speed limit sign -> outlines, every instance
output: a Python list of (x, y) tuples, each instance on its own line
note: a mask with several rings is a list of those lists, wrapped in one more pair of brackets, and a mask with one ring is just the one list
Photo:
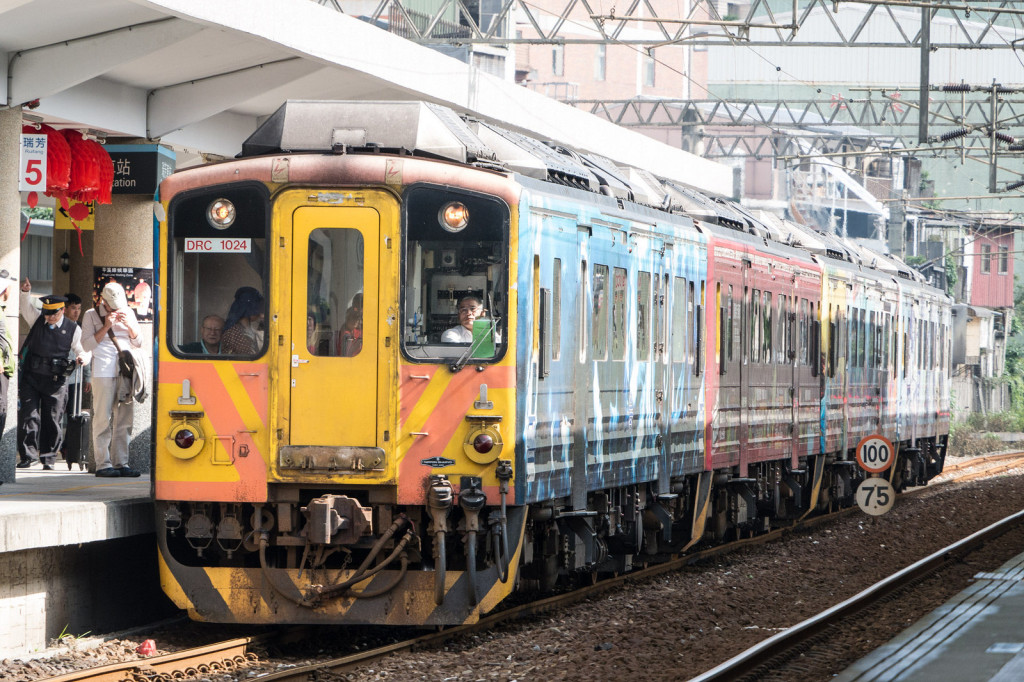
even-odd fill
[(855, 493), (858, 506), (866, 513), (873, 516), (882, 515), (892, 508), (895, 497), (895, 492), (890, 482), (882, 478), (873, 477), (863, 480)]
[(856, 450), (856, 458), (859, 465), (868, 472), (874, 474), (880, 473), (888, 469), (893, 463), (895, 453), (891, 441), (880, 435), (872, 435), (864, 438), (858, 443)]

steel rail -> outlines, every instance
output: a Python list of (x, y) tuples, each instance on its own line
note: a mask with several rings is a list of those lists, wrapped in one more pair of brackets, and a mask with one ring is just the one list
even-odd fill
[(966, 555), (985, 542), (1010, 530), (1024, 521), (1024, 511), (1020, 511), (932, 554), (821, 613), (779, 633), (699, 676), (689, 682), (718, 682), (741, 679), (808, 639), (821, 633), (825, 627), (836, 624), (875, 603), (897, 590), (938, 570), (945, 565)]
[(238, 638), (204, 646), (141, 659), (89, 668), (51, 678), (51, 682), (119, 682), (139, 680), (160, 680), (183, 679), (198, 674), (203, 676), (252, 666), (258, 661), (251, 650), (256, 646), (262, 646), (281, 639), (282, 633), (272, 633), (258, 636)]
[[(631, 582), (638, 582), (744, 548), (773, 542), (793, 533), (817, 527), (858, 511), (858, 507), (848, 507), (837, 511), (813, 517), (761, 534), (739, 539), (729, 543), (682, 555), (673, 555), (669, 560), (610, 578), (571, 591), (493, 613), (475, 623), (456, 626), (403, 641), (338, 658), (259, 675), (260, 682), (287, 682), (293, 680), (309, 680), (321, 671), (342, 672), (378, 660), (390, 654), (437, 646), (456, 637), (489, 629), (498, 624), (536, 615), (573, 604)], [(306, 628), (294, 628), (287, 631), (231, 640), (211, 645), (138, 660), (85, 669), (53, 678), (53, 682), (113, 682), (182, 679), (182, 675), (213, 672), (213, 665), (219, 666), (218, 670), (257, 666), (259, 662), (251, 650), (256, 647), (299, 638)], [(955, 471), (982, 463), (1022, 458), (1024, 451), (976, 458), (951, 466), (945, 471)], [(911, 496), (950, 483), (992, 473), (991, 468), (978, 473), (967, 474), (933, 484), (904, 491), (901, 495)]]

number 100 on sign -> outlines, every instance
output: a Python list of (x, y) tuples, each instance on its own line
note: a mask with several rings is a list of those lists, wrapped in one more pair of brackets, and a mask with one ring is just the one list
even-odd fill
[(880, 473), (892, 466), (895, 455), (892, 443), (884, 437), (879, 435), (871, 435), (862, 439), (856, 447), (856, 458), (859, 465), (869, 473)]

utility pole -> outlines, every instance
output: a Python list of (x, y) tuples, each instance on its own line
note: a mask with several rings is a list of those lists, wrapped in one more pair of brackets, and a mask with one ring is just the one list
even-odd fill
[(920, 42), (920, 70), (919, 93), (919, 121), (918, 144), (924, 144), (928, 143), (928, 111), (930, 75), (930, 27), (931, 9), (923, 6)]

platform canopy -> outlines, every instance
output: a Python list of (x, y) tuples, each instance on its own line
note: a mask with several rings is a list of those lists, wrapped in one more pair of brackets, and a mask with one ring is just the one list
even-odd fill
[(464, 63), (310, 0), (0, 0), (0, 105), (19, 106), (51, 123), (98, 129), (111, 136), (154, 139), (182, 150), (233, 157), (261, 121), (288, 100), (426, 100), (487, 119), (530, 136), (558, 141), (716, 194), (732, 193), (732, 169), (682, 151), (473, 68)]

